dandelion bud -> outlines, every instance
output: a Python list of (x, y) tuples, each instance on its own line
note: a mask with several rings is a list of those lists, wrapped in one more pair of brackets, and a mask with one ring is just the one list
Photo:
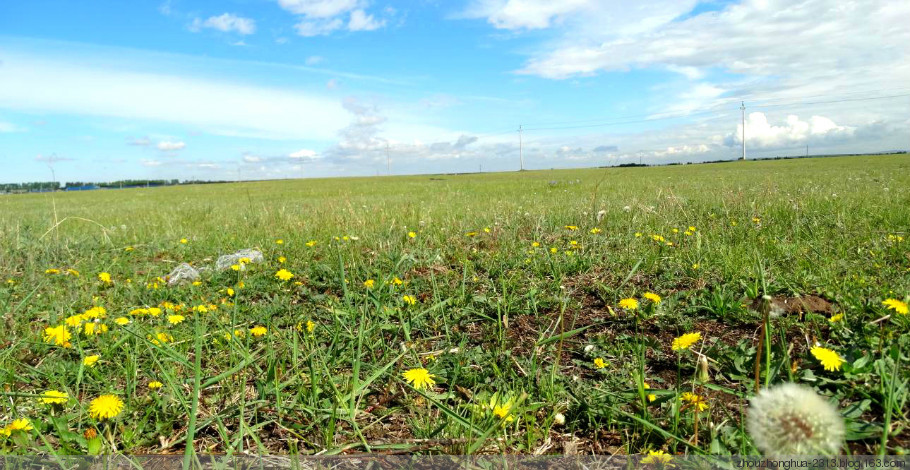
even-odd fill
[(703, 355), (699, 355), (697, 362), (698, 376), (698, 380), (703, 383), (708, 382), (711, 380), (709, 372), (709, 366), (708, 362), (707, 357)]
[(763, 390), (751, 400), (747, 423), (747, 428), (757, 448), (765, 455), (791, 456), (800, 455), (836, 455), (840, 450), (845, 434), (843, 420), (834, 407), (810, 388), (792, 383), (787, 383)]

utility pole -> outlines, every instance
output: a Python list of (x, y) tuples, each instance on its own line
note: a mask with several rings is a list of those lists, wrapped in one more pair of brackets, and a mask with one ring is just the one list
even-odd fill
[(746, 153), (745, 132), (745, 117), (744, 113), (745, 109), (744, 102), (741, 102), (742, 126), (742, 156), (741, 160), (746, 161)]
[(390, 152), (390, 147), (388, 142), (386, 142), (386, 147), (387, 167), (388, 175), (391, 176)]
[(643, 163), (642, 151), (639, 151), (639, 164), (642, 165)]
[(810, 156), (809, 155), (809, 146), (807, 143), (806, 148), (806, 157)]
[(523, 158), (523, 153), (522, 136), (523, 132), (521, 124), (519, 127), (519, 133), (520, 155), (520, 171), (524, 171)]

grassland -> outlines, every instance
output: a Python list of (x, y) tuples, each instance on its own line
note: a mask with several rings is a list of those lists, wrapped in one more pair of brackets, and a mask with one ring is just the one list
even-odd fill
[[(755, 388), (754, 361), (759, 355), (760, 386), (792, 381), (806, 384), (838, 406), (848, 424), (845, 452), (895, 454), (910, 450), (908, 411), (910, 316), (886, 307), (884, 300), (908, 301), (910, 285), (910, 157), (897, 155), (658, 167), (264, 182), (0, 197), (0, 398), (0, 427), (27, 418), (0, 440), (0, 453), (182, 453), (190, 440), (196, 452), (324, 453), (379, 452), (472, 453), (757, 453), (742, 423)], [(244, 248), (261, 249), (266, 261), (220, 272), (204, 272), (199, 284), (168, 288), (163, 279), (178, 262), (210, 267), (217, 256)], [(124, 405), (111, 419), (99, 419), (89, 403), (107, 393), (118, 397)], [(809, 350), (818, 343), (845, 361), (828, 371)], [(436, 383), (421, 390), (405, 380), (403, 372), (426, 368)], [(70, 339), (59, 345), (44, 332), (71, 319)], [(673, 351), (674, 338), (697, 331), (702, 337), (688, 349)], [(41, 403), (48, 389), (67, 393), (60, 403)], [(285, 282), (274, 275), (283, 268), (295, 276)], [(679, 399), (685, 392), (699, 396), (699, 403)], [(766, 336), (760, 328), (770, 310)]]

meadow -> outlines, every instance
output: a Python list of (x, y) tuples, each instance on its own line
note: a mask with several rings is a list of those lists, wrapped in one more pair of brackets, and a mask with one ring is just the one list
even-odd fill
[[(293, 180), (67, 193), (0, 196), (0, 430), (0, 453), (185, 453), (189, 442), (196, 453), (290, 453), (327, 455), (365, 452), (586, 454), (591, 453), (758, 454), (744, 424), (754, 390), (786, 382), (804, 383), (837, 408), (845, 423), (844, 454), (901, 454), (910, 450), (908, 395), (910, 340), (910, 158), (905, 154), (635, 168), (535, 171), (513, 173)], [(264, 261), (240, 260), (224, 271), (204, 270), (197, 282), (168, 287), (166, 276), (179, 263), (211, 268), (218, 256), (247, 248), (261, 250)]]

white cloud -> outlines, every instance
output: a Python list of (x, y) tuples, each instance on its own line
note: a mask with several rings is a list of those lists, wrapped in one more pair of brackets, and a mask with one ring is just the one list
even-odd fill
[(328, 80), (326, 84), (326, 88), (329, 90), (333, 90), (339, 87), (339, 83), (338, 80), (333, 78), (333, 79)]
[(279, 5), (284, 9), (292, 13), (302, 15), (311, 18), (331, 18), (361, 7), (364, 2), (360, 0), (278, 0)]
[(288, 157), (294, 159), (311, 159), (317, 157), (317, 152), (309, 149), (302, 149), (297, 151), (296, 151), (289, 154)]
[[(377, 19), (363, 9), (370, 3), (365, 0), (278, 0), (279, 4), (283, 9), (303, 17), (294, 27), (299, 35), (309, 37), (327, 35), (344, 28), (351, 32), (364, 31), (373, 31), (386, 26), (386, 19)], [(394, 15), (396, 11), (386, 9), (385, 13), (389, 16)], [(343, 19), (347, 14), (347, 22)]]
[(164, 152), (174, 152), (179, 151), (185, 148), (186, 146), (185, 142), (179, 141), (159, 141), (156, 146), (157, 149)]
[[(906, 61), (910, 31), (904, 27), (910, 14), (910, 4), (903, 2), (871, 1), (842, 1), (835, 7), (825, 0), (790, 1), (786, 0), (749, 0), (726, 7), (721, 11), (702, 14), (671, 23), (654, 2), (641, 2), (643, 15), (632, 18), (638, 26), (617, 31), (607, 27), (598, 32), (587, 27), (581, 35), (568, 30), (561, 39), (530, 60), (522, 72), (557, 79), (606, 71), (623, 71), (632, 68), (663, 67), (692, 76), (707, 68), (720, 68), (733, 73), (772, 76), (804, 74), (815, 76), (829, 74), (831, 70), (894, 64)], [(579, 15), (572, 20), (585, 24), (597, 21), (600, 15)], [(617, 7), (626, 6), (623, 2), (609, 2)], [(693, 3), (681, 2), (682, 6), (691, 8)], [(681, 13), (677, 7), (672, 12)]]
[(162, 162), (157, 160), (143, 159), (139, 161), (143, 166), (150, 167), (154, 167), (161, 166)]
[(380, 28), (386, 25), (385, 20), (376, 20), (373, 15), (369, 15), (362, 9), (351, 11), (348, 27), (348, 31), (372, 31)]
[[(853, 136), (856, 130), (852, 127), (838, 125), (829, 118), (822, 116), (813, 116), (807, 121), (800, 120), (797, 115), (788, 115), (783, 123), (776, 125), (770, 122), (764, 113), (760, 112), (748, 113), (746, 124), (746, 148), (778, 149), (804, 145), (810, 143), (830, 143), (847, 139)], [(735, 132), (727, 135), (725, 141), (726, 145), (742, 145), (742, 124), (738, 124)]]
[(478, 0), (468, 7), (465, 16), (474, 18), (481, 17), (486, 17), (489, 23), (499, 29), (540, 29), (549, 27), (564, 20), (567, 15), (587, 12), (594, 8), (598, 2), (589, 0), (563, 0), (559, 1), (545, 0)]
[(262, 158), (258, 156), (254, 155), (244, 155), (243, 157), (243, 161), (247, 163), (257, 163), (262, 161)]
[(323, 35), (327, 35), (343, 27), (344, 23), (339, 17), (334, 19), (324, 20), (305, 20), (293, 25), (299, 35), (305, 37), (313, 37)]
[(349, 120), (337, 100), (322, 97), (295, 89), (285, 89), (232, 83), (222, 79), (211, 79), (129, 71), (115, 66), (90, 66), (64, 59), (39, 59), (29, 55), (15, 55), (5, 51), (0, 53), (3, 69), (0, 79), (0, 108), (33, 112), (55, 112), (67, 114), (143, 119), (190, 125), (209, 133), (233, 136), (249, 136), (274, 139), (329, 139)]
[(250, 35), (255, 33), (256, 29), (255, 20), (248, 18), (240, 17), (234, 14), (229, 13), (225, 13), (219, 16), (213, 16), (203, 21), (197, 17), (190, 27), (191, 30), (198, 31), (202, 28), (206, 28), (215, 29), (224, 32), (234, 32), (243, 35)]
[(310, 56), (306, 58), (305, 63), (305, 65), (310, 66), (314, 66), (324, 62), (324, 58), (320, 56), (316, 55), (312, 56)]

